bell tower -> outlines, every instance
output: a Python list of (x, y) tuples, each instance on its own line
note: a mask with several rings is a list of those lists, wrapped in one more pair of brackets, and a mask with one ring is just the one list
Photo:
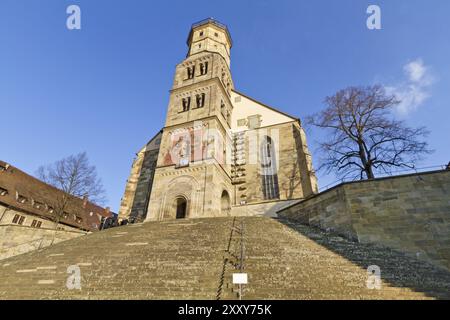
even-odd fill
[(227, 27), (214, 19), (209, 18), (192, 25), (187, 41), (188, 51), (186, 59), (176, 66), (173, 85), (171, 90), (165, 125), (162, 132), (161, 142), (147, 215), (147, 220), (155, 220), (198, 217), (225, 216), (229, 214), (233, 198), (229, 159), (231, 158), (230, 141), (231, 119), (233, 108), (231, 101), (231, 92), (234, 87), (230, 70), (230, 52), (232, 41)]

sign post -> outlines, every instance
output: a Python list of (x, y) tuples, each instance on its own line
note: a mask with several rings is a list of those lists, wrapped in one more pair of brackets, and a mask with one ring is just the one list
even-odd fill
[(242, 300), (242, 285), (244, 284), (248, 284), (248, 278), (247, 273), (233, 273), (232, 278), (233, 276), (233, 284), (238, 284), (239, 286), (239, 300)]

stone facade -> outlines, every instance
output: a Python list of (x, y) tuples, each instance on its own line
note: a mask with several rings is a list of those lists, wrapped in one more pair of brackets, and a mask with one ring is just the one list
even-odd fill
[(161, 132), (148, 142), (146, 146), (138, 152), (132, 166), (132, 169), (129, 177), (127, 181), (125, 192), (122, 198), (119, 213), (119, 219), (125, 220), (129, 220), (133, 222), (139, 222), (144, 220), (146, 215), (149, 197), (153, 183), (153, 180), (162, 136)]
[[(134, 162), (119, 212), (121, 219), (156, 220), (181, 218), (216, 217), (255, 211), (237, 208), (256, 204), (305, 198), (317, 191), (317, 184), (303, 129), (300, 120), (255, 100), (235, 90), (230, 69), (230, 50), (233, 42), (227, 28), (215, 20), (210, 19), (193, 24), (188, 39), (188, 57), (177, 65), (170, 97), (165, 125), (158, 138), (160, 142), (150, 155), (147, 146), (139, 152)], [(264, 208), (281, 206), (259, 206)]]
[(385, 178), (342, 184), (277, 212), (280, 216), (298, 221), (305, 224), (336, 232), (349, 238), (360, 242), (381, 244), (432, 262), (450, 269), (450, 170)]
[[(15, 224), (39, 228), (55, 228), (69, 230), (76, 229), (86, 231), (96, 231), (100, 229), (102, 218), (108, 218), (114, 215), (108, 208), (103, 208), (92, 203), (86, 198), (82, 199), (69, 195), (58, 189), (41, 181), (13, 166), (3, 161), (0, 161), (0, 225), (11, 224)], [(57, 215), (59, 210), (64, 210), (58, 218)], [(62, 209), (61, 209), (63, 198), (66, 203)], [(57, 225), (54, 224), (57, 219), (58, 221)]]

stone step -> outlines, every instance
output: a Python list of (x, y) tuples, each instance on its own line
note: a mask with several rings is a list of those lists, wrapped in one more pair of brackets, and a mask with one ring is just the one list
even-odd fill
[[(220, 299), (237, 299), (238, 286), (231, 283), (232, 274), (239, 271), (229, 263), (224, 265), (225, 257), (235, 263), (239, 262), (240, 248), (240, 236), (237, 232), (230, 243), (230, 233), (234, 218), (206, 218), (201, 219), (152, 222), (115, 228), (60, 243), (53, 246), (2, 261), (0, 265), (0, 299), (216, 299), (223, 276)], [(243, 287), (244, 299), (415, 299), (450, 298), (450, 276), (448, 270), (443, 270), (419, 260), (410, 258), (388, 248), (360, 244), (285, 220), (262, 217), (239, 217), (237, 225), (244, 222), (244, 271), (249, 275), (249, 284)], [(373, 264), (380, 265), (382, 272), (382, 290), (368, 290), (367, 285), (367, 267)], [(82, 290), (68, 290), (65, 286), (68, 275), (67, 266), (80, 264)]]

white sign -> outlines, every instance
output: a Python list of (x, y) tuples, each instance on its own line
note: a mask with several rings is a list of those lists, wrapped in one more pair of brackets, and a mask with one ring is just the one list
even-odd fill
[(248, 278), (246, 273), (235, 273), (232, 275), (233, 279), (233, 284), (247, 284), (248, 282)]

